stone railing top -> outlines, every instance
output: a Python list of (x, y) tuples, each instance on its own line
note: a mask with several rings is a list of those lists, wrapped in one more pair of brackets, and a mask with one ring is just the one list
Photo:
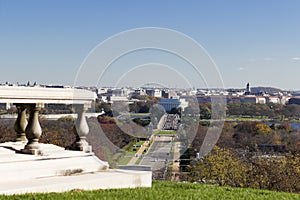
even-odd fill
[(54, 88), (36, 87), (14, 86), (0, 86), (0, 103), (26, 103), (49, 104), (81, 104), (90, 105), (92, 101), (96, 100), (96, 93), (91, 91), (82, 89), (66, 88)]

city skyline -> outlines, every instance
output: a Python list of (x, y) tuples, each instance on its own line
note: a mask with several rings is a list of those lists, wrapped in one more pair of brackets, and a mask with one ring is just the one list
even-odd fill
[[(92, 50), (100, 43), (112, 36), (130, 29), (145, 27), (160, 27), (180, 32), (194, 39), (206, 50), (219, 69), (225, 88), (244, 88), (246, 83), (250, 82), (252, 86), (268, 86), (295, 90), (300, 89), (299, 82), (296, 81), (300, 72), (300, 29), (298, 25), (300, 14), (297, 9), (300, 5), (300, 1), (292, 0), (283, 2), (273, 1), (256, 1), (242, 2), (233, 0), (224, 2), (220, 1), (192, 1), (188, 2), (167, 1), (161, 2), (157, 1), (145, 2), (134, 1), (128, 2), (76, 2), (66, 1), (62, 2), (42, 1), (8, 1), (0, 0), (0, 21), (2, 28), (0, 41), (1, 45), (0, 50), (1, 56), (0, 63), (2, 71), (0, 77), (3, 82), (18, 82), (37, 81), (37, 83), (70, 85), (74, 84), (79, 67)], [(179, 70), (186, 67), (183, 63), (167, 60), (173, 58), (164, 55), (163, 59), (153, 60), (164, 61), (154, 67), (165, 65), (165, 69), (172, 65)], [(109, 86), (110, 78), (124, 67), (120, 65), (114, 68), (100, 86)], [(201, 80), (190, 85), (199, 88), (205, 86)], [(177, 83), (178, 79), (169, 79), (170, 87), (176, 83), (180, 86), (181, 82)], [(148, 64), (155, 55), (153, 51), (144, 64)], [(187, 72), (186, 78), (192, 76), (192, 72)], [(163, 81), (163, 76), (157, 82)], [(183, 65), (174, 66), (179, 63)]]

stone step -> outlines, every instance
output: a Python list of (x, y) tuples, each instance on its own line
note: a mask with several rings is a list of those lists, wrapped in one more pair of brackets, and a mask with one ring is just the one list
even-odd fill
[(50, 159), (26, 161), (3, 163), (0, 162), (0, 170), (2, 175), (1, 177), (8, 181), (11, 180), (16, 180), (32, 178), (39, 178), (55, 176), (61, 176), (82, 173), (88, 173), (102, 171), (108, 168), (108, 166), (102, 163), (94, 156), (84, 156), (80, 157), (71, 157), (56, 159)]
[(69, 151), (57, 146), (53, 145), (48, 145), (44, 144), (42, 149), (46, 151), (44, 155), (30, 155), (17, 153), (13, 150), (11, 150), (6, 155), (5, 152), (7, 152), (9, 144), (6, 144), (6, 148), (5, 145), (1, 145), (0, 148), (0, 167), (1, 178), (7, 181), (11, 181), (25, 179), (39, 178), (57, 176), (63, 176), (81, 173), (89, 173), (101, 171), (108, 169), (109, 166), (107, 162), (102, 161), (96, 157), (93, 153), (87, 153), (76, 151)]
[(43, 193), (48, 192), (63, 192), (73, 190), (75, 189), (90, 190), (106, 189), (121, 188), (151, 187), (152, 181), (152, 173), (149, 171), (141, 171), (119, 170), (110, 170), (112, 169), (106, 171), (88, 174), (83, 174), (71, 176), (65, 176), (51, 177), (36, 179), (31, 179), (18, 181), (6, 182), (0, 181), (0, 194), (4, 194), (8, 195), (41, 192)]
[(62, 192), (76, 189), (89, 190), (115, 188), (151, 187), (152, 181), (152, 172), (141, 169), (139, 171), (125, 169), (127, 170), (117, 169), (119, 170), (108, 169), (108, 163), (99, 159), (92, 153), (87, 153), (76, 151), (69, 151), (54, 145), (42, 144), (40, 148), (44, 151), (42, 155), (31, 155), (16, 153), (19, 149), (23, 149), (22, 145), (14, 143), (5, 143), (0, 145), (0, 194), (18, 194), (38, 192)]

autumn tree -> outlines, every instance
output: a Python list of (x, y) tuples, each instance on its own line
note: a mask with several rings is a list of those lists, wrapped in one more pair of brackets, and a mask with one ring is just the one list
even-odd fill
[(204, 181), (210, 183), (216, 183), (221, 186), (227, 185), (232, 186), (244, 186), (246, 179), (246, 165), (241, 161), (233, 155), (231, 151), (227, 149), (223, 149), (215, 146), (212, 152), (208, 155), (202, 160), (195, 161), (190, 167), (190, 177), (191, 181)]
[(259, 124), (256, 124), (254, 129), (255, 133), (260, 134), (264, 134), (262, 135), (266, 134), (270, 134), (272, 131), (272, 130), (268, 125), (261, 123), (257, 123)]

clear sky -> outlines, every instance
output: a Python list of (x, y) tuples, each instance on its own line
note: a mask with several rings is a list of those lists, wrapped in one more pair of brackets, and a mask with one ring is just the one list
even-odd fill
[(253, 86), (272, 86), (284, 89), (300, 89), (300, 0), (280, 0), (199, 0), (191, 1), (159, 0), (143, 1), (139, 0), (117, 1), (102, 1), (40, 0), (0, 0), (0, 64), (1, 68), (0, 82), (25, 83), (29, 80), (34, 82), (72, 85), (79, 67), (85, 58), (94, 47), (109, 37), (120, 32), (130, 29), (144, 27), (160, 27), (173, 29), (189, 36), (194, 39), (204, 47), (218, 66), (226, 88), (233, 87), (244, 87), (248, 81)]

